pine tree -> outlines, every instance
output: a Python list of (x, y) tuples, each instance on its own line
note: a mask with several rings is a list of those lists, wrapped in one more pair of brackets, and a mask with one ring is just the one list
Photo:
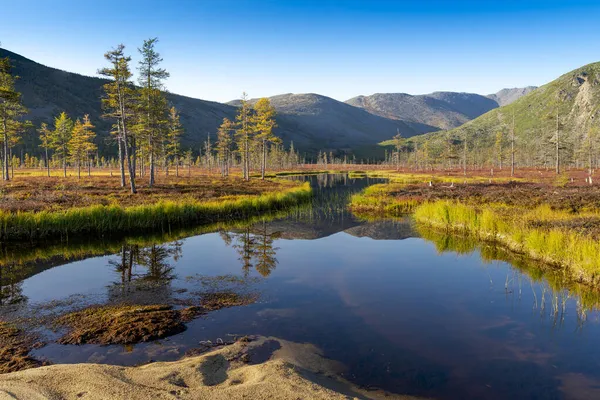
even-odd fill
[(89, 168), (89, 158), (92, 151), (96, 150), (96, 145), (92, 142), (96, 135), (93, 131), (94, 126), (92, 124), (89, 119), (89, 115), (85, 115), (82, 123), (78, 118), (73, 127), (71, 137), (68, 143), (68, 150), (71, 161), (76, 165), (79, 179), (81, 176), (81, 163), (88, 160), (88, 176), (91, 175)]
[(175, 161), (176, 169), (176, 176), (179, 176), (179, 159), (181, 155), (181, 144), (180, 146), (181, 137), (183, 134), (183, 128), (180, 121), (180, 117), (175, 107), (171, 107), (169, 111), (168, 119), (167, 142), (166, 148), (167, 152), (167, 157), (174, 157)]
[(261, 98), (255, 103), (254, 107), (255, 113), (253, 121), (254, 123), (256, 134), (256, 138), (259, 142), (262, 150), (261, 165), (261, 179), (264, 180), (266, 168), (268, 147), (272, 143), (276, 143), (280, 140), (273, 134), (273, 130), (276, 126), (275, 117), (276, 112), (274, 107), (271, 104), (269, 98)]
[(43, 147), (45, 151), (45, 166), (47, 170), (47, 176), (50, 177), (50, 168), (49, 151), (48, 151), (51, 146), (50, 138), (51, 136), (51, 131), (46, 123), (42, 123), (40, 128), (38, 131), (40, 134), (41, 147)]
[(395, 152), (396, 170), (399, 171), (400, 167), (401, 152), (404, 145), (404, 140), (399, 130), (397, 130), (397, 134), (393, 137)]
[(21, 95), (16, 91), (14, 86), (16, 78), (11, 74), (11, 67), (9, 58), (0, 59), (0, 123), (1, 135), (0, 139), (3, 144), (3, 158), (4, 164), (2, 170), (3, 180), (10, 180), (9, 169), (11, 148), (14, 143), (18, 142), (21, 134), (29, 123), (21, 121), (21, 117), (27, 113), (27, 109), (21, 104)]
[[(155, 49), (155, 45), (158, 41), (158, 38), (152, 38), (144, 41), (142, 48), (138, 49), (142, 57), (138, 67), (139, 75), (138, 81), (141, 88), (140, 93), (140, 112), (138, 125), (137, 125), (140, 136), (144, 139), (149, 159), (149, 186), (153, 185), (155, 181), (155, 164), (164, 139), (163, 134), (166, 121), (167, 105), (163, 91), (164, 87), (163, 81), (170, 76), (166, 70), (158, 67), (163, 60)], [(165, 158), (165, 162), (169, 161)]]
[(106, 111), (105, 117), (116, 119), (117, 133), (117, 141), (119, 145), (119, 157), (121, 177), (121, 185), (125, 185), (124, 159), (126, 161), (128, 169), (130, 181), (130, 189), (133, 194), (137, 192), (135, 181), (135, 168), (130, 155), (131, 138), (130, 125), (134, 115), (133, 111), (135, 98), (131, 82), (132, 75), (129, 68), (131, 58), (124, 55), (125, 46), (121, 44), (116, 48), (104, 54), (104, 58), (110, 62), (111, 66), (98, 71), (99, 74), (111, 79), (112, 81), (104, 86), (106, 96), (103, 100), (103, 105)]
[(72, 121), (64, 111), (54, 120), (54, 129), (50, 134), (50, 147), (54, 150), (54, 154), (61, 160), (62, 164), (64, 177), (67, 177), (67, 162), (69, 154), (69, 143), (72, 137), (74, 125)]
[(496, 157), (498, 161), (498, 166), (501, 171), (503, 167), (503, 153), (504, 135), (504, 131), (501, 129), (499, 129), (496, 134), (495, 147)]
[(228, 176), (229, 172), (229, 165), (230, 161), (232, 140), (231, 136), (231, 132), (235, 130), (235, 124), (227, 118), (224, 118), (222, 123), (219, 128), (217, 132), (217, 137), (216, 148), (218, 160), (221, 170), (221, 175), (224, 177)]
[(248, 101), (246, 92), (244, 92), (241, 99), (241, 104), (236, 117), (236, 122), (237, 128), (235, 133), (236, 139), (237, 150), (241, 157), (243, 177), (248, 182), (250, 178), (250, 148), (255, 132), (252, 125), (252, 110)]

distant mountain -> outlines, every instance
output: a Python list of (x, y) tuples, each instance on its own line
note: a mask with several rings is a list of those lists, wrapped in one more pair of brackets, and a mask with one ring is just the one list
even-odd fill
[[(288, 144), (293, 141), (298, 149), (312, 154), (320, 150), (334, 151), (338, 150), (349, 151), (366, 146), (375, 146), (378, 142), (393, 136), (398, 129), (407, 137), (418, 133), (403, 122), (380, 117), (327, 97), (314, 94), (287, 94), (273, 97), (273, 103), (278, 110), (276, 133)], [(102, 113), (101, 106), (102, 87), (106, 80), (63, 71), (45, 66), (7, 50), (0, 49), (0, 57), (9, 57), (12, 61), (14, 73), (19, 76), (16, 89), (23, 93), (23, 102), (30, 111), (29, 117), (38, 127), (41, 122), (50, 123), (59, 112), (65, 111), (72, 117), (82, 117), (87, 112), (96, 126), (98, 135), (97, 142), (101, 151), (108, 149), (114, 152), (114, 146), (110, 147), (109, 134), (111, 122), (101, 118)], [(217, 103), (168, 93), (168, 100), (179, 109), (186, 133), (183, 141), (184, 146), (199, 149), (209, 133), (214, 134), (224, 118), (234, 118), (237, 110), (234, 105)], [(30, 135), (23, 143), (24, 150), (31, 153), (39, 151), (36, 135)]]
[[(362, 146), (369, 145), (393, 136), (398, 129), (405, 137), (415, 136), (418, 132), (403, 122), (374, 115), (363, 110), (325, 96), (314, 94), (289, 94), (269, 97), (278, 114), (279, 135), (294, 141), (303, 147), (315, 150), (324, 149), (350, 150)], [(237, 106), (240, 104), (239, 100), (235, 100), (226, 104)], [(249, 101), (253, 103), (258, 99), (253, 99)]]
[(499, 106), (499, 102), (508, 103), (515, 100), (520, 96), (529, 92), (530, 88), (522, 89), (505, 89), (493, 95), (485, 96), (469, 93), (445, 92), (436, 92), (425, 95), (412, 95), (401, 93), (380, 93), (369, 96), (360, 96), (347, 100), (346, 103), (364, 109), (370, 113), (392, 119), (401, 120), (420, 133), (424, 133), (455, 128)]
[(524, 88), (511, 88), (503, 89), (498, 92), (494, 94), (488, 95), (487, 97), (497, 102), (499, 106), (503, 106), (508, 105), (522, 97), (526, 95), (538, 87), (533, 86), (529, 86)]
[[(585, 146), (589, 145), (588, 136), (590, 128), (597, 118), (600, 102), (600, 63), (593, 63), (564, 74), (555, 80), (531, 91), (510, 104), (493, 110), (455, 129), (427, 134), (419, 137), (419, 141), (430, 140), (430, 148), (441, 152), (449, 138), (470, 137), (471, 143), (477, 143), (477, 150), (480, 155), (494, 154), (497, 132), (503, 132), (507, 142), (514, 118), (515, 141), (517, 150), (517, 163), (521, 165), (525, 163), (548, 164), (552, 165), (555, 148), (553, 141), (556, 130), (556, 115), (559, 115), (561, 139), (561, 156), (564, 163), (587, 160)], [(597, 148), (598, 144), (593, 142), (592, 146)]]

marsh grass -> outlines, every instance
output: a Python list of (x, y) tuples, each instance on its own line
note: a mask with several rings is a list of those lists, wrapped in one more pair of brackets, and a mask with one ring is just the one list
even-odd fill
[[(433, 184), (465, 184), (488, 183), (497, 183), (520, 182), (525, 181), (525, 179), (516, 177), (501, 177), (470, 175), (465, 176), (449, 175), (444, 175), (439, 171), (430, 174), (424, 173), (416, 173), (389, 171), (367, 171), (365, 176), (376, 178), (383, 178), (388, 179), (391, 183), (414, 184), (426, 183), (430, 182)], [(532, 178), (526, 181), (534, 181)]]
[[(478, 239), (497, 242), (514, 251), (526, 254), (530, 257), (551, 264), (564, 267), (568, 270), (573, 279), (592, 284), (598, 284), (600, 280), (600, 242), (584, 234), (561, 228), (537, 228), (536, 222), (545, 220), (564, 221), (574, 218), (574, 215), (561, 210), (555, 211), (544, 205), (529, 211), (516, 207), (509, 207), (499, 204), (486, 204), (478, 207), (451, 201), (437, 201), (423, 204), (416, 208), (414, 215), (417, 222), (449, 231), (457, 231), (477, 237)], [(575, 216), (581, 217), (580, 213)]]
[(352, 195), (350, 199), (349, 208), (355, 213), (360, 215), (369, 214), (392, 216), (400, 216), (405, 214), (412, 213), (421, 202), (419, 199), (411, 198), (396, 198), (391, 195), (395, 187), (385, 184), (376, 184), (368, 187), (360, 193)]
[(230, 196), (214, 201), (199, 201), (191, 199), (160, 201), (158, 203), (127, 207), (116, 205), (99, 205), (55, 211), (25, 212), (12, 212), (0, 211), (0, 240), (26, 239), (39, 239), (58, 236), (62, 238), (80, 234), (99, 234), (156, 229), (167, 231), (174, 227), (213, 223), (221, 221), (246, 218), (268, 212), (284, 209), (309, 200), (313, 194), (310, 185), (306, 183), (298, 187), (289, 188), (278, 192), (258, 195)]
[(479, 240), (472, 235), (465, 235), (455, 232), (451, 233), (429, 227), (423, 224), (417, 224), (416, 229), (421, 237), (433, 243), (439, 253), (452, 252), (463, 255), (470, 254), (478, 250), (482, 260), (487, 263), (499, 261), (510, 263), (513, 268), (526, 275), (532, 283), (537, 283), (541, 285), (547, 285), (550, 292), (555, 294), (566, 293), (568, 297), (578, 298), (578, 312), (587, 312), (600, 309), (600, 289), (574, 281), (570, 275), (564, 273), (564, 269), (553, 268), (545, 262), (533, 260), (526, 255), (512, 251), (503, 246), (493, 242)]
[[(457, 196), (453, 199), (435, 198), (446, 194), (435, 187), (427, 193), (415, 186), (407, 182), (373, 185), (351, 198), (350, 209), (360, 217), (373, 216), (397, 217), (413, 212), (416, 222), (449, 232), (457, 232), (473, 236), (478, 240), (497, 242), (511, 250), (552, 265), (563, 267), (574, 280), (591, 284), (600, 284), (600, 211), (589, 207), (587, 197), (570, 191), (562, 194), (562, 208), (557, 208), (544, 202), (528, 201), (528, 197), (537, 194), (521, 184), (513, 184), (499, 187), (508, 192), (515, 190), (511, 198), (514, 204), (501, 203), (502, 197), (483, 196), (488, 189), (496, 189), (499, 185), (462, 185), (447, 190)], [(560, 190), (549, 185), (545, 190)], [(411, 175), (409, 179), (420, 179)], [(426, 201), (425, 194), (431, 195)]]

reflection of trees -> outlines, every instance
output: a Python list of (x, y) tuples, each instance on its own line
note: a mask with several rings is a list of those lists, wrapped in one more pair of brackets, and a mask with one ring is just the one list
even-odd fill
[[(524, 282), (529, 284), (533, 300), (532, 311), (539, 313), (540, 320), (549, 320), (553, 329), (563, 327), (568, 308), (567, 303), (570, 299), (575, 301), (575, 307), (577, 329), (581, 330), (585, 324), (589, 311), (600, 311), (600, 291), (574, 281), (561, 269), (552, 268), (547, 265), (493, 244), (482, 242), (471, 236), (464, 236), (437, 231), (418, 224), (416, 228), (421, 237), (434, 243), (439, 253), (452, 252), (459, 254), (469, 254), (478, 250), (483, 261), (489, 263), (496, 261), (508, 262), (512, 267), (507, 273), (503, 284), (507, 299), (513, 299), (520, 303), (522, 297)], [(490, 286), (495, 285), (490, 276)]]
[(5, 264), (0, 267), (0, 305), (7, 305), (21, 303), (27, 299), (22, 292), (22, 283), (21, 274), (22, 265), (14, 263), (10, 264)]
[[(109, 262), (121, 276), (121, 284), (142, 280), (147, 281), (162, 281), (167, 282), (171, 280), (176, 276), (173, 273), (174, 268), (169, 261), (170, 257), (176, 262), (182, 256), (181, 251), (181, 241), (164, 244), (154, 244), (148, 247), (143, 248), (138, 245), (132, 244), (126, 244), (121, 247), (121, 251), (116, 259), (109, 260)], [(139, 269), (136, 267), (142, 267), (143, 269)]]
[(276, 267), (277, 263), (276, 254), (277, 248), (273, 247), (273, 241), (281, 235), (278, 231), (269, 235), (267, 228), (266, 222), (263, 221), (258, 233), (257, 238), (255, 254), (257, 260), (256, 263), (256, 269), (263, 277), (267, 277)]
[(242, 233), (233, 234), (234, 239), (235, 237), (236, 243), (231, 247), (235, 248), (239, 256), (238, 260), (240, 260), (242, 264), (242, 269), (245, 275), (248, 275), (250, 271), (253, 266), (252, 261), (255, 249), (256, 243), (254, 236), (250, 232), (250, 227), (246, 227)]
[(237, 252), (245, 275), (249, 274), (252, 268), (255, 268), (258, 273), (265, 277), (269, 276), (272, 271), (277, 266), (276, 252), (278, 248), (273, 247), (274, 241), (280, 236), (280, 232), (269, 233), (268, 227), (265, 220), (257, 228), (246, 227), (240, 232), (230, 233), (232, 232), (220, 232), (220, 235), (227, 246), (232, 246)]
[(173, 272), (174, 268), (169, 262), (168, 260), (171, 256), (176, 263), (181, 256), (181, 242), (174, 242), (170, 244), (157, 245), (155, 244), (147, 248), (141, 250), (138, 263), (147, 269), (146, 273), (143, 277), (143, 279), (156, 281), (165, 280), (165, 281), (172, 280), (174, 277)]

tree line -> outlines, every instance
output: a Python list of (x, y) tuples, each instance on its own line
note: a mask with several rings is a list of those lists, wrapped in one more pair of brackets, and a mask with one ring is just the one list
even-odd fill
[(53, 124), (42, 123), (37, 130), (42, 154), (40, 158), (28, 154), (17, 156), (12, 154), (12, 150), (32, 126), (31, 122), (23, 120), (28, 111), (23, 105), (20, 93), (15, 90), (15, 81), (17, 77), (12, 74), (9, 58), (0, 60), (0, 114), (2, 150), (2, 173), (4, 181), (11, 179), (10, 169), (16, 166), (44, 166), (49, 177), (51, 167), (61, 166), (66, 178), (68, 166), (76, 167), (78, 178), (84, 168), (91, 176), (91, 168), (103, 165), (116, 166), (119, 170), (121, 186), (128, 186), (133, 194), (137, 192), (136, 177), (147, 177), (149, 187), (155, 184), (156, 171), (161, 166), (168, 176), (169, 166), (173, 165), (177, 176), (183, 160), (189, 167), (193, 164), (219, 168), (223, 176), (228, 176), (231, 166), (240, 166), (244, 178), (248, 180), (252, 169), (259, 168), (263, 180), (268, 166), (289, 167), (301, 161), (292, 144), (288, 152), (284, 148), (282, 142), (274, 133), (276, 111), (267, 98), (260, 99), (251, 105), (244, 93), (238, 113), (234, 120), (225, 119), (217, 132), (217, 141), (213, 144), (209, 135), (195, 162), (192, 159), (192, 149), (183, 149), (181, 142), (184, 131), (178, 110), (167, 102), (165, 81), (170, 75), (161, 65), (163, 59), (156, 50), (157, 38), (152, 38), (144, 41), (142, 47), (138, 49), (141, 58), (137, 66), (138, 78), (134, 85), (131, 69), (131, 57), (125, 53), (125, 46), (120, 44), (103, 55), (108, 65), (98, 70), (98, 74), (110, 80), (103, 86), (102, 109), (104, 118), (112, 123), (110, 141), (116, 145), (118, 153), (116, 159), (101, 157), (95, 142), (96, 137), (95, 128), (88, 115), (74, 119), (63, 112), (54, 118)]
[(512, 177), (517, 167), (536, 167), (554, 171), (558, 176), (568, 167), (587, 169), (591, 177), (600, 163), (600, 131), (596, 123), (596, 113), (591, 113), (586, 124), (576, 131), (568, 131), (563, 117), (557, 112), (544, 117), (536, 131), (517, 132), (514, 115), (506, 116), (499, 114), (499, 123), (494, 129), (479, 129), (466, 125), (456, 130), (446, 131), (409, 138), (405, 138), (398, 132), (386, 147), (384, 163), (397, 168), (411, 168), (417, 170), (450, 169), (462, 169), (465, 175), (469, 169), (490, 168), (493, 174), (494, 169), (500, 170), (509, 169)]

